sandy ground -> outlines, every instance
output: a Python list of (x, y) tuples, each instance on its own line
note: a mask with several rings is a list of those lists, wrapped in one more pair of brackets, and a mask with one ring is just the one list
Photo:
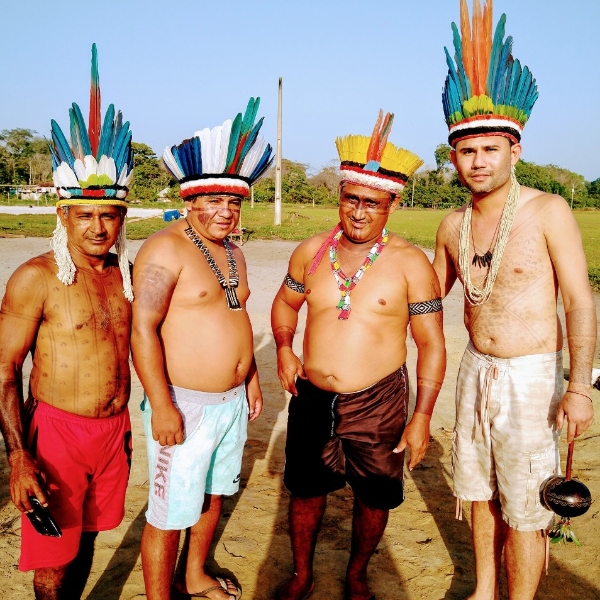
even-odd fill
[[(244, 245), (252, 294), (248, 307), (254, 329), (255, 348), (266, 406), (260, 420), (250, 425), (239, 494), (226, 500), (211, 559), (214, 572), (232, 575), (242, 584), (245, 599), (267, 600), (291, 572), (291, 555), (287, 531), (288, 495), (282, 487), (287, 399), (277, 380), (274, 344), (269, 327), (269, 307), (286, 271), (287, 261), (295, 242), (252, 241)], [(432, 440), (425, 461), (406, 477), (406, 502), (391, 513), (388, 527), (369, 568), (371, 588), (378, 600), (456, 600), (465, 598), (473, 588), (474, 580), (469, 519), (454, 521), (454, 503), (450, 488), (450, 448), (454, 414), (454, 383), (467, 336), (462, 323), (462, 296), (456, 288), (445, 302), (445, 329), (449, 360), (446, 380), (432, 421)], [(84, 597), (92, 600), (145, 598), (139, 551), (148, 487), (148, 479), (144, 440), (139, 405), (143, 395), (138, 379), (134, 376), (131, 406), (134, 440), (134, 454), (124, 522), (115, 530), (99, 534), (94, 565)], [(586, 515), (576, 519), (576, 529), (584, 548), (560, 547), (552, 549), (549, 575), (543, 578), (538, 595), (539, 599), (585, 600), (600, 599), (600, 510), (595, 503)], [(331, 495), (315, 557), (316, 589), (311, 598), (318, 600), (342, 597), (344, 574), (350, 540), (352, 496), (348, 488)], [(4, 450), (0, 451), (0, 587), (4, 600), (32, 597), (32, 574), (18, 572), (20, 521), (8, 495), (8, 471)], [(600, 424), (594, 424), (576, 444), (574, 475), (588, 484), (594, 498), (600, 498), (600, 480), (597, 476)], [(27, 259), (48, 249), (48, 240), (27, 238), (23, 239), (0, 239), (0, 294), (13, 270)], [(413, 380), (416, 354), (413, 343), (409, 350), (409, 371)], [(295, 340), (300, 354), (303, 323)], [(600, 392), (593, 390), (593, 401), (598, 411)], [(130, 243), (133, 256), (142, 242)]]

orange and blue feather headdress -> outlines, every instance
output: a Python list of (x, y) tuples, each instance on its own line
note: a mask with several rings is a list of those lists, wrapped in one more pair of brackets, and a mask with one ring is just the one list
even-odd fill
[(506, 15), (502, 14), (492, 39), (492, 0), (486, 0), (482, 11), (479, 0), (473, 0), (472, 28), (469, 22), (469, 14), (466, 0), (460, 0), (460, 35), (456, 24), (452, 23), (455, 65), (446, 47), (445, 52), (449, 70), (442, 96), (445, 119), (449, 129), (449, 144), (454, 147), (459, 140), (474, 137), (490, 135), (504, 136), (516, 143), (520, 141), (523, 129), (531, 113), (532, 108), (538, 97), (536, 82), (527, 66), (522, 68), (520, 62), (512, 56), (513, 37), (509, 36), (504, 40), (505, 33)]
[(408, 179), (423, 163), (421, 159), (410, 151), (397, 147), (388, 140), (393, 121), (394, 115), (388, 112), (384, 117), (381, 109), (371, 137), (356, 135), (349, 135), (335, 140), (341, 163), (340, 168), (342, 181), (396, 194), (402, 191)]
[(190, 200), (199, 195), (229, 194), (244, 197), (249, 195), (250, 186), (260, 178), (273, 162), (272, 147), (258, 136), (264, 117), (254, 124), (261, 98), (250, 98), (244, 115), (239, 112), (233, 121), (229, 119), (219, 126), (195, 132), (194, 136), (175, 146), (165, 148), (163, 155), (164, 164), (174, 177), (180, 184), (180, 194), (183, 199)]
[(99, 77), (96, 45), (92, 44), (91, 80), (89, 121), (87, 129), (79, 105), (74, 102), (69, 110), (71, 144), (68, 143), (60, 127), (55, 120), (51, 121), (52, 144), (49, 144), (52, 158), (54, 184), (61, 199), (56, 206), (74, 204), (106, 204), (127, 206), (125, 200), (133, 174), (133, 162), (131, 144), (132, 134), (129, 128), (129, 122), (123, 123), (121, 111), (116, 112), (113, 103), (108, 108), (102, 124), (101, 117)]

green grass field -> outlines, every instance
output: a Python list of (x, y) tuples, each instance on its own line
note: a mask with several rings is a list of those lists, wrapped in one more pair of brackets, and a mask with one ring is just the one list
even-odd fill
[[(332, 228), (339, 221), (337, 208), (316, 208), (300, 205), (284, 205), (282, 209), (282, 225), (277, 227), (273, 225), (274, 208), (272, 204), (256, 204), (254, 209), (245, 204), (242, 214), (242, 224), (249, 239), (281, 239), (295, 241), (300, 241), (316, 233)], [(388, 223), (389, 229), (415, 244), (425, 248), (433, 248), (435, 243), (435, 235), (440, 222), (449, 211), (421, 210), (406, 210), (398, 209), (390, 218)], [(574, 211), (575, 217), (581, 230), (590, 280), (596, 289), (600, 289), (600, 211)], [(33, 216), (0, 214), (0, 234), (39, 237), (50, 237), (54, 228), (56, 219), (53, 215), (37, 215)], [(128, 226), (128, 239), (144, 239), (154, 232), (170, 224), (157, 217), (149, 219), (132, 219)]]

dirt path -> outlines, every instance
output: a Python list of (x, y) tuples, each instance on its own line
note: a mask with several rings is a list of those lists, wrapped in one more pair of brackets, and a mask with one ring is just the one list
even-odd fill
[[(252, 293), (248, 307), (252, 319), (257, 358), (266, 405), (262, 417), (250, 427), (243, 468), (241, 492), (227, 501), (214, 546), (214, 569), (235, 575), (242, 586), (246, 600), (268, 600), (277, 586), (290, 575), (291, 557), (287, 532), (287, 495), (281, 484), (287, 399), (280, 387), (276, 373), (274, 345), (269, 326), (270, 304), (286, 272), (287, 262), (295, 242), (255, 241), (244, 244)], [(454, 382), (467, 337), (462, 322), (462, 297), (456, 288), (445, 302), (445, 328), (449, 359), (447, 376), (432, 422), (432, 440), (426, 460), (406, 478), (406, 502), (391, 514), (387, 531), (372, 561), (370, 573), (371, 587), (378, 600), (458, 600), (466, 597), (474, 585), (469, 519), (454, 521), (454, 501), (450, 491), (450, 449), (454, 412)], [(134, 454), (124, 522), (116, 530), (99, 534), (94, 567), (83, 598), (101, 600), (145, 598), (139, 554), (139, 545), (148, 490), (146, 457), (139, 405), (143, 393), (138, 380), (134, 377), (131, 405), (134, 440)], [(576, 529), (585, 546), (581, 549), (570, 547), (552, 548), (549, 576), (543, 578), (538, 599), (585, 600), (600, 599), (600, 510), (595, 503), (586, 515), (576, 520)], [(316, 554), (316, 590), (310, 600), (341, 598), (350, 538), (352, 497), (348, 489), (331, 494)], [(18, 561), (20, 522), (8, 494), (8, 472), (4, 450), (0, 451), (0, 577), (3, 600), (31, 598), (31, 573), (20, 573), (16, 567)], [(573, 473), (587, 484), (595, 498), (600, 498), (600, 479), (598, 475), (600, 424), (594, 424), (577, 444)], [(0, 294), (13, 270), (27, 259), (48, 249), (48, 240), (27, 238), (23, 239), (0, 239)], [(414, 381), (415, 349), (409, 348), (409, 371)], [(596, 410), (600, 409), (600, 392), (592, 392)], [(300, 353), (303, 324), (295, 340)], [(133, 256), (142, 242), (130, 243)], [(597, 312), (600, 303), (596, 295)]]

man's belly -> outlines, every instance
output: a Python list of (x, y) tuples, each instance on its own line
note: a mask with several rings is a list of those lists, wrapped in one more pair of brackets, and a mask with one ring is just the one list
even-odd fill
[(473, 343), (479, 352), (501, 358), (507, 358), (552, 352), (562, 349), (563, 343), (561, 325), (555, 313), (552, 318), (543, 319), (530, 316), (526, 318), (520, 318), (515, 314), (510, 315), (486, 314), (482, 311), (474, 321), (470, 322), (466, 318), (466, 325)]
[(405, 330), (400, 329), (396, 332), (386, 327), (374, 327), (370, 324), (355, 323), (351, 324), (346, 321), (324, 327), (315, 322), (308, 323), (304, 339), (304, 369), (311, 382), (322, 389), (333, 391), (340, 393), (357, 391), (367, 388), (398, 369), (406, 360)]
[(209, 392), (218, 392), (225, 391), (242, 383), (245, 379), (252, 363), (253, 351), (253, 337), (249, 320), (245, 312), (246, 318), (232, 321), (197, 320), (189, 319), (181, 323), (170, 323), (168, 328), (163, 326), (161, 333), (165, 358), (165, 369), (168, 382), (173, 385), (193, 390)]

